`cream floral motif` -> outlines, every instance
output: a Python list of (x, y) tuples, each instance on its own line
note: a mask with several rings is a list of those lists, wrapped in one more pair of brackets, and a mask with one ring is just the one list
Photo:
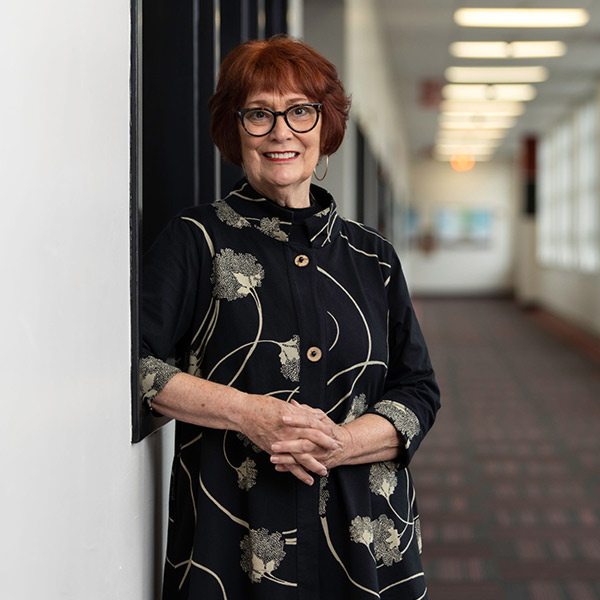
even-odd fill
[(278, 581), (272, 574), (282, 561), (286, 554), (284, 550), (284, 541), (281, 534), (277, 532), (271, 533), (265, 528), (258, 529), (250, 529), (249, 534), (245, 536), (240, 543), (240, 547), (242, 551), (241, 566), (244, 571), (248, 574), (252, 582), (261, 582), (262, 578)]
[(320, 218), (327, 216), (330, 212), (331, 211), (331, 207), (328, 206), (328, 207), (317, 213), (313, 216)]
[(296, 333), (288, 342), (277, 342), (281, 350), (279, 356), (281, 364), (281, 372), (284, 377), (294, 382), (298, 382), (300, 371), (299, 337)]
[[(376, 562), (381, 561), (383, 565), (390, 566), (394, 563), (402, 561), (402, 553), (400, 549), (401, 536), (395, 527), (393, 521), (383, 513), (376, 520), (372, 521), (370, 517), (364, 517), (358, 516), (351, 522), (350, 529), (350, 537), (353, 542), (362, 544), (366, 546)], [(370, 549), (371, 544), (373, 544), (373, 553)]]
[(257, 453), (261, 453), (262, 451), (260, 447), (255, 444), (246, 436), (241, 433), (238, 432), (237, 435), (238, 438), (244, 445), (246, 447), (250, 446), (253, 450), (253, 451)]
[(149, 407), (156, 396), (164, 387), (172, 377), (180, 372), (180, 369), (152, 356), (143, 358), (139, 360), (139, 375), (140, 379), (139, 384), (142, 399)]
[(404, 406), (388, 400), (383, 400), (375, 405), (375, 411), (380, 414), (389, 417), (393, 422), (398, 431), (405, 437), (406, 441), (405, 447), (409, 449), (412, 439), (420, 433), (420, 424), (416, 415), (410, 410)]
[(350, 537), (352, 542), (363, 544), (368, 547), (373, 543), (374, 535), (372, 520), (368, 517), (357, 516), (352, 521), (350, 527)]
[(214, 256), (213, 269), (211, 276), (211, 282), (213, 286), (213, 296), (230, 301), (245, 297), (261, 285), (264, 274), (264, 269), (251, 254), (237, 254), (231, 248), (226, 248)]
[(327, 504), (328, 499), (329, 501), (330, 493), (326, 488), (328, 483), (328, 475), (320, 477), (319, 502), (319, 515), (324, 516), (326, 512)]
[(420, 519), (417, 515), (414, 520), (414, 531), (417, 542), (419, 554), (423, 553), (422, 552), (422, 536), (420, 523)]
[(222, 200), (218, 200), (212, 205), (215, 207), (217, 216), (222, 222), (235, 228), (240, 229), (251, 226), (249, 222), (235, 211), (229, 204)]
[(396, 474), (397, 468), (393, 462), (389, 461), (374, 463), (370, 466), (369, 481), (370, 490), (374, 493), (389, 499), (395, 491), (398, 482)]
[(353, 398), (352, 403), (348, 412), (341, 425), (347, 424), (353, 421), (357, 418), (365, 413), (367, 409), (367, 405), (366, 398), (365, 394), (359, 394)]
[(237, 468), (238, 486), (243, 490), (248, 491), (255, 485), (257, 473), (255, 460), (248, 458)]
[(257, 228), (263, 233), (277, 240), (282, 241), (288, 241), (288, 236), (281, 228), (281, 220), (275, 217), (269, 218), (265, 217), (261, 218), (260, 222)]

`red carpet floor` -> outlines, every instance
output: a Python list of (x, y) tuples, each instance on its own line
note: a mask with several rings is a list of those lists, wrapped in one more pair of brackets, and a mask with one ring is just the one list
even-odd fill
[(442, 408), (437, 421), (416, 456), (412, 466), (422, 523), (425, 569), (431, 600), (600, 600), (600, 345), (542, 313), (524, 312), (508, 300), (416, 300), (415, 304), (442, 389)]

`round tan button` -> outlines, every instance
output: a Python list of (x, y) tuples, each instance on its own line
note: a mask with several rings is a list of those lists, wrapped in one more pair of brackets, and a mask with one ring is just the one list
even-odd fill
[(309, 348), (307, 352), (307, 358), (312, 362), (316, 362), (320, 360), (322, 356), (322, 352), (320, 348), (316, 347), (312, 346), (314, 347)]
[(304, 267), (308, 265), (309, 263), (309, 257), (306, 255), (303, 254), (296, 256), (294, 260), (296, 266), (300, 267)]

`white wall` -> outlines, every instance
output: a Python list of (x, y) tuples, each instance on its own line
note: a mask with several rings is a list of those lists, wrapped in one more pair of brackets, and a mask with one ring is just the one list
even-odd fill
[(512, 289), (514, 277), (514, 237), (518, 195), (514, 164), (498, 162), (479, 163), (469, 172), (460, 173), (453, 170), (448, 163), (429, 160), (423, 160), (413, 164), (411, 180), (412, 185), (411, 200), (420, 213), (422, 227), (426, 229), (430, 227), (437, 209), (445, 207), (468, 208), (489, 208), (492, 212), (493, 226), (491, 242), (488, 247), (475, 249), (467, 246), (449, 249), (439, 246), (430, 253), (415, 250), (411, 258), (411, 291), (416, 294), (433, 295), (481, 295), (506, 293)]
[(2, 212), (0, 238), (2, 292), (0, 296), (3, 410), (0, 425), (1, 486), (0, 597), (12, 600), (51, 599), (152, 599), (163, 525), (155, 526), (155, 513), (163, 520), (153, 498), (164, 490), (171, 433), (170, 428), (136, 447), (130, 444), (129, 177), (129, 3), (112, 0), (5, 1), (0, 5), (0, 57), (2, 77), (0, 155)]
[(552, 269), (539, 266), (538, 281), (538, 302), (546, 308), (554, 312), (569, 321), (593, 333), (600, 337), (600, 276), (596, 273), (590, 274), (558, 269)]

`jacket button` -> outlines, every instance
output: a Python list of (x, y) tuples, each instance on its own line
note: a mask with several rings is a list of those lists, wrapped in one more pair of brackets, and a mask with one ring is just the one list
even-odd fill
[(307, 358), (312, 362), (317, 362), (321, 359), (322, 355), (322, 353), (321, 349), (315, 346), (312, 347), (307, 350)]
[(294, 260), (295, 265), (299, 267), (303, 267), (307, 266), (309, 262), (309, 257), (306, 255), (303, 254), (296, 256)]

